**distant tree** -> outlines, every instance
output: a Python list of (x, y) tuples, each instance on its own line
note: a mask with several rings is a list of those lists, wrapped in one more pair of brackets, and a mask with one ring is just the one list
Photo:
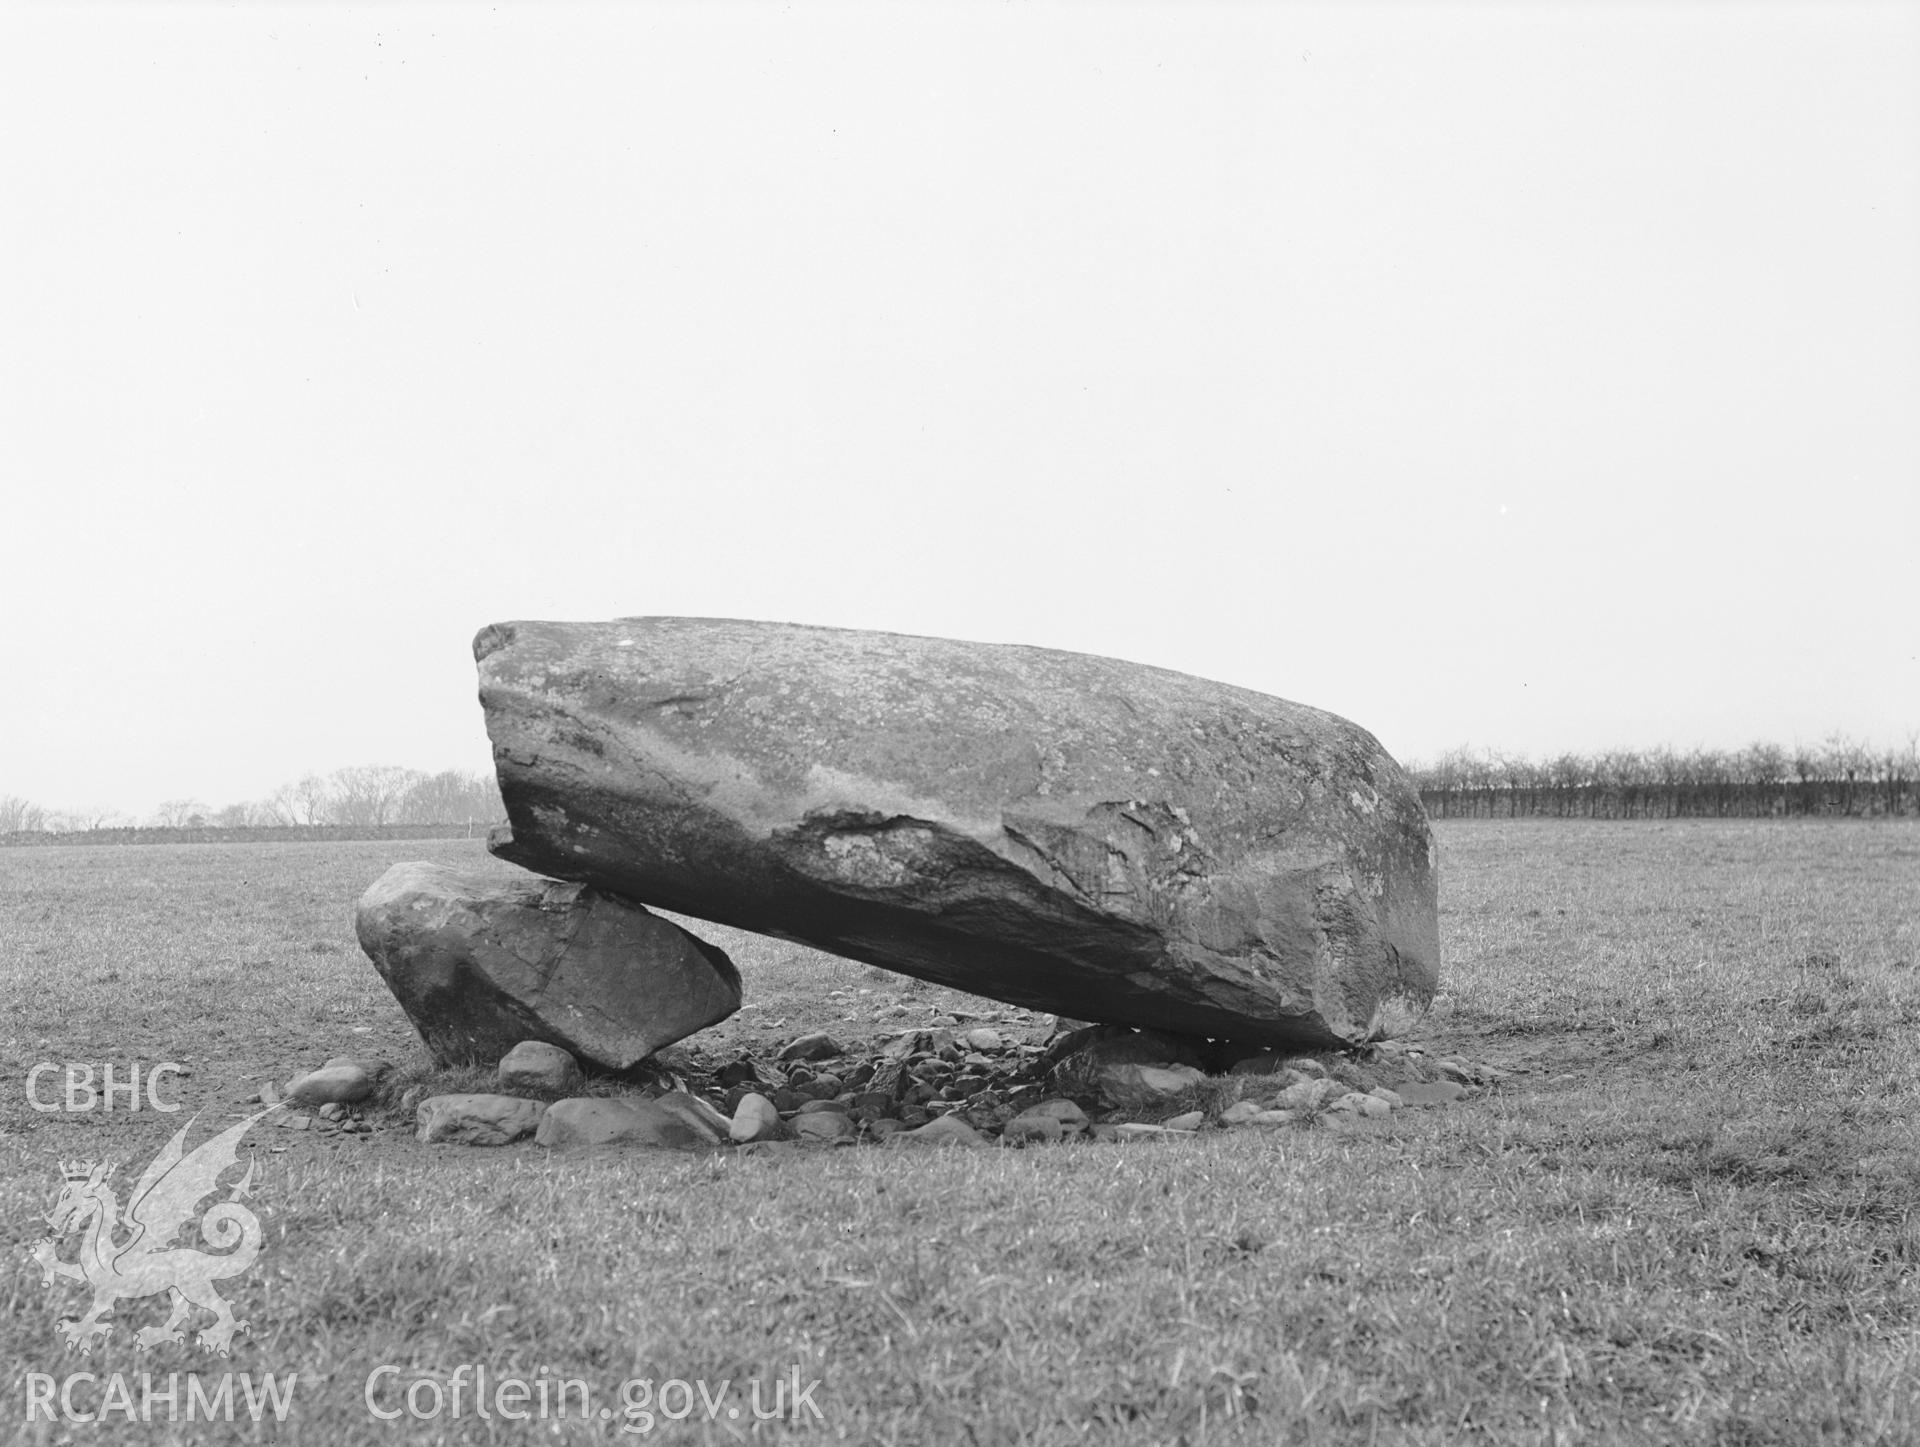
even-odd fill
[(1457, 754), (1463, 777), (1463, 792), (1475, 801), (1468, 812), (1477, 814), (1482, 800), (1490, 817), (1495, 811), (1495, 766), (1491, 757), (1469, 748), (1463, 748)]
[(1597, 756), (1595, 766), (1598, 781), (1613, 801), (1610, 812), (1617, 812), (1620, 817), (1632, 818), (1651, 811), (1650, 787), (1656, 776), (1655, 767), (1648, 757), (1636, 750), (1614, 749)]
[(1673, 817), (1678, 811), (1681, 791), (1686, 781), (1686, 764), (1684, 756), (1669, 746), (1664, 745), (1648, 753), (1647, 764), (1650, 778), (1657, 786), (1663, 801), (1664, 817)]
[(1438, 786), (1451, 791), (1461, 787), (1467, 772), (1465, 765), (1466, 750), (1457, 748), (1442, 754), (1430, 770)]
[(338, 769), (329, 777), (332, 823), (367, 827), (378, 827), (394, 822), (398, 806), (410, 789), (426, 777), (421, 771), (390, 765), (361, 765)]
[(1726, 756), (1715, 749), (1699, 746), (1688, 752), (1685, 759), (1686, 781), (1690, 786), (1695, 802), (1693, 813), (1704, 814), (1710, 812), (1717, 816), (1724, 816), (1727, 811), (1728, 791), (1731, 780)]
[[(1552, 759), (1544, 768), (1554, 792), (1556, 812), (1562, 815), (1578, 813), (1580, 791), (1591, 783), (1593, 771), (1588, 760), (1575, 753), (1565, 752)], [(1589, 796), (1587, 813), (1592, 813), (1592, 800)]]
[(505, 810), (492, 772), (474, 773), (447, 769), (439, 773), (419, 777), (401, 799), (395, 815), (396, 822), (432, 824), (454, 823), (471, 824), (491, 824), (505, 817)]
[(1786, 777), (1788, 766), (1787, 752), (1778, 745), (1763, 741), (1756, 741), (1748, 746), (1741, 756), (1741, 765), (1749, 781), (1764, 788), (1776, 787)]
[(47, 828), (47, 811), (40, 806), (19, 796), (0, 796), (0, 833), (27, 832), (36, 832)]
[(331, 797), (327, 781), (316, 774), (308, 773), (296, 781), (285, 784), (275, 791), (269, 802), (277, 817), (287, 825), (314, 825), (330, 822)]
[(1438, 790), (1442, 816), (1453, 814), (1459, 807), (1459, 799), (1471, 776), (1471, 764), (1466, 748), (1455, 748), (1442, 754), (1434, 764), (1425, 766), (1417, 773), (1422, 789)]
[(1738, 767), (1743, 781), (1749, 788), (1760, 812), (1773, 813), (1781, 796), (1788, 769), (1787, 752), (1777, 744), (1757, 740), (1738, 755)]
[(158, 806), (149, 822), (153, 827), (168, 828), (186, 827), (198, 820), (202, 822), (208, 811), (207, 806), (195, 799), (188, 798), (165, 801)]
[(1907, 801), (1920, 783), (1920, 731), (1909, 732), (1903, 747), (1887, 750), (1886, 768), (1889, 785), (1890, 811), (1897, 814), (1907, 812)]
[(217, 827), (231, 829), (270, 827), (281, 822), (277, 811), (271, 803), (264, 801), (251, 801), (226, 805), (212, 814), (211, 823)]
[(1406, 766), (1428, 810), (1437, 817), (1510, 817), (1583, 814), (1589, 817), (1763, 817), (1784, 812), (1903, 816), (1920, 810), (1920, 730), (1898, 745), (1872, 745), (1838, 732), (1812, 748), (1797, 742), (1790, 749), (1762, 740), (1735, 751), (1698, 746), (1684, 751), (1667, 746), (1641, 751), (1618, 749), (1586, 756), (1566, 751), (1538, 763), (1521, 754), (1454, 748), (1432, 762)]
[(1822, 743), (1822, 760), (1826, 777), (1840, 789), (1841, 813), (1851, 815), (1862, 798), (1858, 786), (1872, 779), (1873, 753), (1866, 745), (1844, 733), (1836, 731)]
[(1801, 813), (1815, 812), (1815, 781), (1820, 777), (1820, 763), (1816, 748), (1796, 740), (1789, 753), (1788, 761), (1796, 786), (1792, 805)]
[(1511, 818), (1516, 811), (1518, 795), (1524, 782), (1526, 766), (1524, 756), (1504, 751), (1495, 751), (1488, 756), (1486, 764), (1491, 786), (1494, 790), (1498, 811)]
[(494, 770), (490, 768), (466, 774), (467, 788), (457, 822), (492, 825), (506, 820), (507, 812)]
[(89, 832), (113, 826), (120, 820), (119, 811), (108, 805), (96, 803), (68, 808), (47, 814), (45, 828), (50, 832)]

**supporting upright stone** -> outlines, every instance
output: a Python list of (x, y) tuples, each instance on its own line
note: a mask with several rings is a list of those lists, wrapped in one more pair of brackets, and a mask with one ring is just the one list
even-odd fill
[(544, 1041), (604, 1070), (625, 1070), (660, 1048), (727, 1017), (739, 1007), (740, 976), (725, 953), (641, 907), (583, 885), (526, 875), (502, 879), (498, 870), (461, 871), (430, 863), (395, 864), (361, 897), (355, 927), (363, 948), (440, 1064), (497, 1063), (521, 1041)]

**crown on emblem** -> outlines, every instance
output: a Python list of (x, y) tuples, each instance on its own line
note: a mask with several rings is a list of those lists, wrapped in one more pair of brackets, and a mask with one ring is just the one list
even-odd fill
[(95, 1168), (94, 1163), (82, 1160), (78, 1160), (70, 1162), (60, 1162), (63, 1175), (68, 1181), (79, 1182), (91, 1179)]

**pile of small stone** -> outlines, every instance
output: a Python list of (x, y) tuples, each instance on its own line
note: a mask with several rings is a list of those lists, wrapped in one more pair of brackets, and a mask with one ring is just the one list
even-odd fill
[[(293, 1077), (282, 1086), (269, 1082), (240, 1103), (283, 1107), (274, 1117), (274, 1124), (285, 1129), (358, 1136), (371, 1135), (375, 1128), (359, 1108), (374, 1095), (380, 1079), (393, 1068), (388, 1062), (335, 1056), (316, 1069)], [(304, 1114), (298, 1107), (312, 1107), (312, 1114)]]
[(665, 1090), (652, 1096), (579, 1094), (585, 1079), (569, 1052), (544, 1042), (522, 1041), (498, 1065), (501, 1094), (446, 1094), (413, 1101), (417, 1137), (426, 1142), (501, 1145), (529, 1137), (547, 1148), (623, 1146), (686, 1149), (884, 1142), (903, 1145), (1035, 1145), (1074, 1140), (1132, 1141), (1211, 1129), (1319, 1125), (1338, 1128), (1386, 1119), (1399, 1109), (1449, 1104), (1509, 1074), (1388, 1042), (1326, 1057), (1251, 1049), (1105, 1025), (1058, 1033), (1049, 1041), (1018, 1040), (1000, 1029), (957, 1025), (904, 1032), (870, 1053), (848, 1051), (826, 1033), (805, 1034), (764, 1057), (747, 1052), (713, 1067), (677, 1050)]

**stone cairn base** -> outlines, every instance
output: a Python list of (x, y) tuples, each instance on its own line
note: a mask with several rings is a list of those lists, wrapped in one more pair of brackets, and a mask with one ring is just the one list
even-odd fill
[(528, 1140), (552, 1150), (782, 1151), (813, 1146), (893, 1145), (1024, 1146), (1169, 1139), (1223, 1130), (1374, 1129), (1404, 1110), (1445, 1106), (1495, 1089), (1511, 1072), (1429, 1053), (1391, 1040), (1342, 1052), (1287, 1055), (1110, 1026), (1074, 1028), (1012, 1010), (990, 1025), (965, 1016), (946, 1026), (910, 1030), (866, 1048), (849, 1049), (822, 1032), (799, 1036), (764, 1056), (745, 1052), (717, 1062), (686, 1046), (667, 1049), (622, 1081), (590, 1081), (570, 1053), (546, 1042), (522, 1041), (498, 1063), (495, 1092), (432, 1095), (417, 1085), (396, 1094), (382, 1090), (390, 1065), (342, 1057), (249, 1099), (287, 1107), (276, 1119), (283, 1128), (362, 1138), (410, 1126), (420, 1142), (499, 1147)]

